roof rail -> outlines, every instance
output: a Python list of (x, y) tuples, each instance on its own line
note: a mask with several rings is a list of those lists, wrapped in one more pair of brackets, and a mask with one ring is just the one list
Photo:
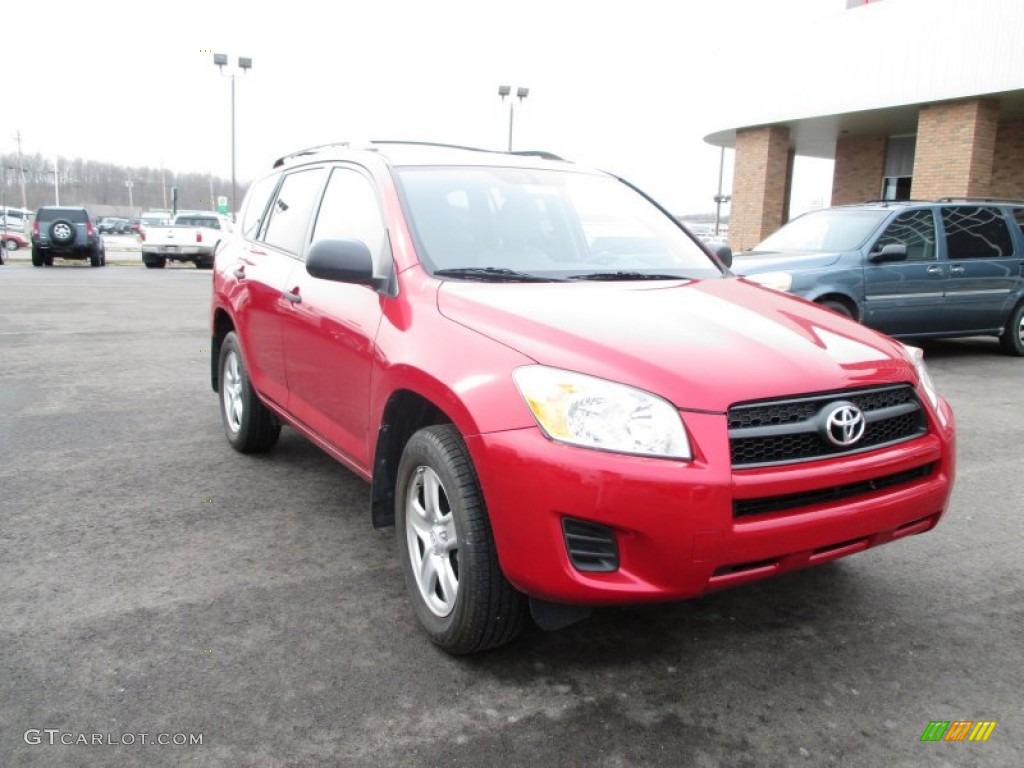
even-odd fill
[(958, 202), (974, 202), (997, 203), (1005, 203), (1024, 204), (1024, 199), (1003, 197), (967, 196), (957, 196), (955, 197), (943, 197), (935, 199), (933, 202), (945, 203)]
[(463, 145), (437, 142), (406, 140), (375, 139), (367, 142), (334, 142), (310, 147), (282, 156), (275, 161), (272, 167), (276, 168), (280, 167), (290, 160), (297, 158), (315, 154), (321, 151), (334, 148), (357, 148), (369, 150), (374, 150), (381, 145), (398, 145), (432, 147), (498, 154), (509, 154), (519, 156), (532, 156), (552, 160), (570, 162), (553, 153), (541, 150), (530, 150), (507, 152)]
[(857, 205), (878, 203), (881, 204), (911, 204), (935, 202), (931, 200), (917, 199), (901, 199), (897, 200), (889, 199), (868, 199), (870, 200), (865, 200), (860, 203), (856, 203)]

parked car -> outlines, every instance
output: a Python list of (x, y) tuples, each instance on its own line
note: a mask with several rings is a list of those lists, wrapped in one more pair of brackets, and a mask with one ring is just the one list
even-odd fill
[(1024, 201), (1014, 203), (991, 200), (945, 198), (934, 202), (875, 202), (822, 209), (796, 218), (748, 252), (736, 256), (732, 270), (756, 282), (801, 296), (898, 338), (997, 336), (1005, 353), (1024, 357)]
[(2, 242), (3, 250), (8, 251), (15, 251), (21, 248), (27, 247), (28, 243), (26, 239), (21, 233), (13, 231), (3, 231), (0, 235), (0, 242)]
[(230, 234), (232, 226), (230, 219), (212, 212), (180, 212), (169, 225), (146, 227), (141, 234), (141, 257), (146, 268), (165, 268), (167, 261), (185, 261), (194, 263), (197, 269), (212, 269), (214, 261), (214, 255), (220, 245)]
[(83, 207), (68, 207), (44, 206), (37, 210), (31, 236), (31, 259), (34, 266), (51, 266), (55, 256), (70, 259), (88, 259), (93, 267), (105, 266), (105, 247), (102, 238), (87, 209)]
[(362, 149), (338, 144), (284, 156), (248, 189), (237, 232), (216, 255), (211, 310), (211, 375), (228, 443), (243, 454), (269, 451), (286, 423), (370, 483), (370, 517), (375, 527), (396, 527), (398, 555), (415, 615), (431, 640), (449, 653), (470, 653), (499, 645), (514, 638), (529, 614), (545, 629), (557, 628), (584, 617), (592, 606), (684, 599), (827, 561), (932, 529), (945, 511), (954, 477), (954, 418), (949, 406), (934, 390), (920, 351), (800, 299), (739, 279), (663, 209), (623, 180), (550, 156), (383, 142)]
[(97, 231), (101, 234), (112, 234), (118, 232), (119, 219), (112, 217), (103, 217), (96, 223)]

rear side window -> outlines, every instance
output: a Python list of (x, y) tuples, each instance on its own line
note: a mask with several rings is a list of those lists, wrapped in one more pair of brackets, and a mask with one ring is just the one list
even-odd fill
[(901, 213), (889, 224), (875, 245), (876, 251), (889, 244), (902, 244), (907, 247), (907, 261), (928, 261), (936, 259), (936, 237), (935, 218), (931, 209), (920, 209)]
[(270, 245), (293, 254), (298, 254), (302, 250), (304, 237), (314, 208), (318, 200), (324, 174), (324, 168), (317, 168), (290, 173), (285, 176), (279, 191), (268, 212), (269, 220), (263, 240)]
[(242, 231), (244, 238), (255, 239), (259, 233), (270, 198), (280, 177), (275, 174), (262, 179), (254, 183), (247, 196), (242, 224)]
[(942, 209), (942, 218), (946, 236), (947, 256), (949, 260), (1008, 257), (1013, 255), (1013, 247), (1010, 231), (1000, 209), (991, 207), (956, 206)]

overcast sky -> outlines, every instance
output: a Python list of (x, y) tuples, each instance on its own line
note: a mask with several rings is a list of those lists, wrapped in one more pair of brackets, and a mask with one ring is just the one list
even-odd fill
[[(719, 150), (701, 141), (704, 135), (722, 128), (719, 105), (744, 96), (720, 85), (735, 81), (737, 69), (759, 65), (744, 57), (744, 42), (782, 34), (785, 27), (844, 12), (846, 0), (615, 0), (370, 0), (366, 2), (292, 0), (275, 4), (219, 0), (148, 3), (102, 1), (44, 6), (20, 4), (4, 10), (3, 52), (7, 103), (20, 106), (0, 119), (2, 152), (15, 151), (14, 133), (21, 131), (23, 151), (230, 176), (230, 83), (212, 64), (213, 51), (253, 58), (253, 70), (236, 80), (237, 174), (241, 181), (265, 172), (276, 157), (305, 146), (356, 138), (393, 138), (440, 141), (500, 149), (507, 143), (508, 109), (496, 92), (500, 84), (529, 87), (529, 97), (515, 108), (514, 149), (540, 148), (623, 175), (678, 213), (712, 210), (718, 179)], [(812, 160), (798, 175), (793, 206), (798, 209), (829, 193), (829, 164)], [(726, 193), (731, 185), (731, 151), (726, 166)]]

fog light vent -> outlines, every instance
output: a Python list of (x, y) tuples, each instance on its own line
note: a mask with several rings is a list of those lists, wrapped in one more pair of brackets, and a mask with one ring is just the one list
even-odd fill
[(614, 532), (611, 528), (599, 524), (563, 517), (563, 531), (567, 550), (570, 560), (576, 569), (587, 572), (610, 572), (619, 568), (619, 558), (617, 544)]

